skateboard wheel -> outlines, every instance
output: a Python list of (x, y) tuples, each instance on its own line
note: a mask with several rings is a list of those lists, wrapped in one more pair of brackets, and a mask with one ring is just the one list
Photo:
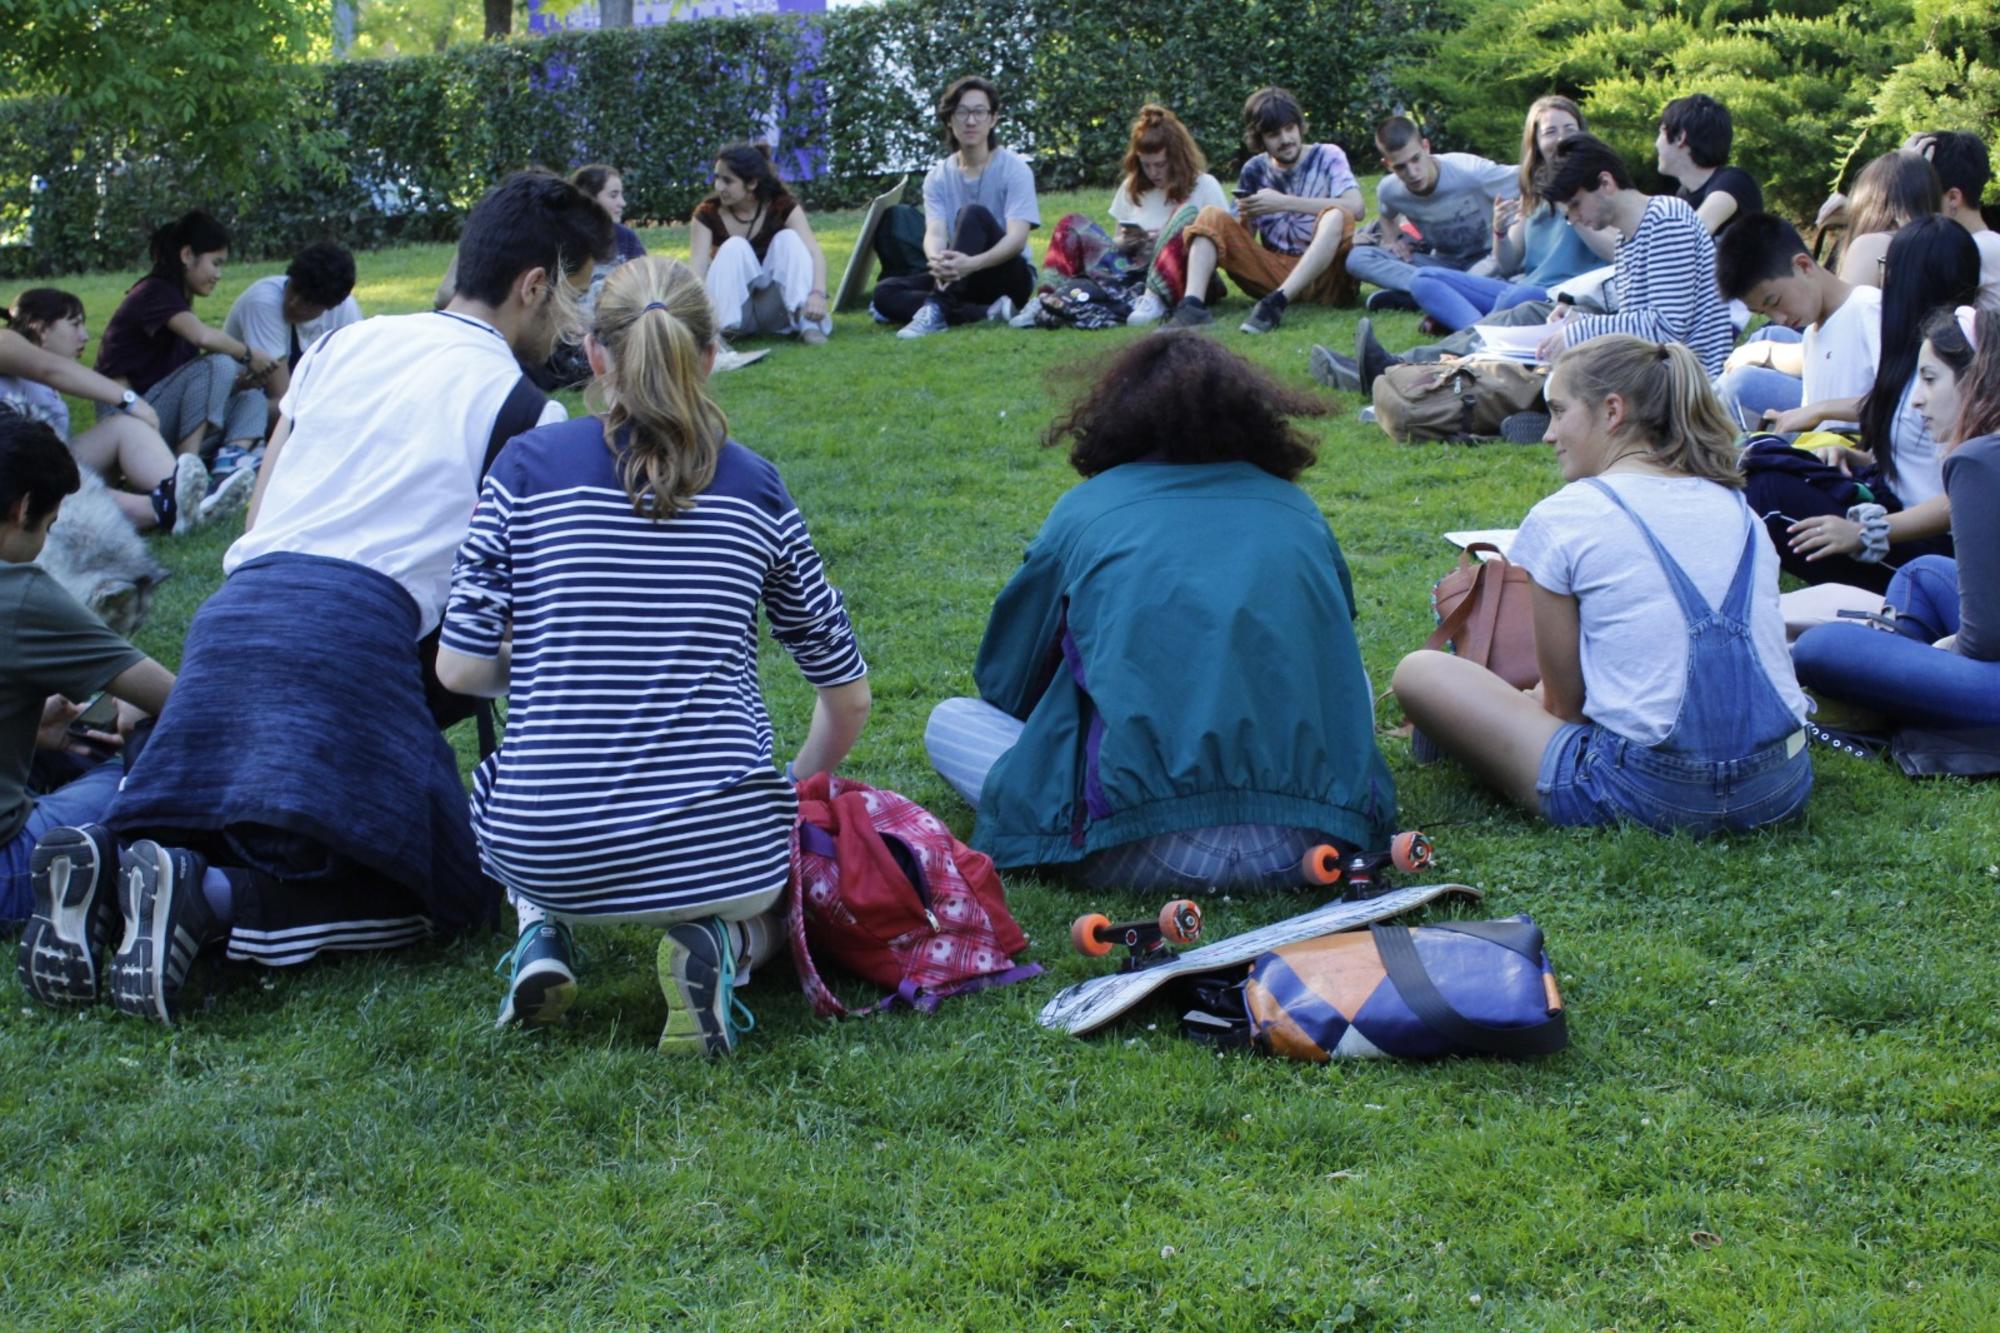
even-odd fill
[(1189, 944), (1198, 937), (1201, 929), (1202, 915), (1198, 904), (1189, 899), (1179, 899), (1165, 904), (1159, 913), (1158, 924), (1162, 936), (1168, 941), (1178, 944)]
[(1099, 936), (1100, 929), (1108, 929), (1111, 923), (1108, 917), (1100, 913), (1091, 913), (1080, 916), (1073, 922), (1070, 933), (1073, 945), (1079, 953), (1092, 957), (1100, 957), (1109, 953), (1114, 946), (1114, 942)]
[(1338, 849), (1329, 844), (1322, 844), (1310, 849), (1303, 859), (1301, 869), (1307, 882), (1316, 885), (1331, 885), (1341, 878), (1341, 855)]
[(1429, 839), (1421, 832), (1411, 831), (1396, 834), (1391, 843), (1392, 862), (1398, 870), (1408, 873), (1428, 868), (1433, 861), (1433, 848)]

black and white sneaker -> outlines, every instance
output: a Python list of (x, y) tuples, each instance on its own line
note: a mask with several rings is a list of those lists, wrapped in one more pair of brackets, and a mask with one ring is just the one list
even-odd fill
[(1371, 313), (1389, 311), (1416, 311), (1420, 308), (1413, 296), (1407, 291), (1388, 289), (1384, 288), (1370, 294), (1365, 300), (1365, 309)]
[(117, 840), (101, 824), (52, 829), (35, 847), (31, 863), (34, 910), (18, 949), (18, 975), (23, 988), (32, 998), (49, 1005), (93, 1004), (99, 997), (103, 958), (118, 920), (116, 884), (120, 861)]
[(201, 886), (207, 866), (202, 856), (142, 839), (125, 850), (119, 882), (119, 907), (124, 919), (124, 936), (108, 968), (112, 1002), (121, 1012), (170, 1024), (177, 1013), (180, 991), (200, 950), (221, 932)]

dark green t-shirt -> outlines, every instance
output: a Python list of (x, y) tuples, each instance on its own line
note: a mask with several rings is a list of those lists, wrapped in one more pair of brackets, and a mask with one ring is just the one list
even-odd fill
[(145, 657), (71, 596), (55, 579), (37, 565), (0, 562), (0, 843), (13, 839), (24, 824), (34, 803), (27, 791), (36, 735), (46, 698), (59, 693), (81, 703)]

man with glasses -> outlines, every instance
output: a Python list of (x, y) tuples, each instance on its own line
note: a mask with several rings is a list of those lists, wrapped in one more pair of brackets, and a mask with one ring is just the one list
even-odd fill
[(1025, 255), (1029, 231), (1041, 223), (1033, 176), (1025, 160), (996, 142), (1001, 105), (997, 88), (987, 78), (969, 76), (952, 83), (940, 100), (937, 114), (949, 154), (934, 165), (923, 182), (927, 271), (882, 279), (876, 286), (871, 312), (879, 322), (905, 322), (898, 337), (916, 338), (982, 319), (1004, 321), (1032, 296), (1035, 274)]
[(1368, 231), (1357, 235), (1345, 264), (1349, 275), (1382, 288), (1367, 299), (1368, 310), (1419, 308), (1409, 293), (1421, 267), (1442, 267), (1465, 271), (1490, 253), (1494, 200), (1519, 197), (1518, 169), (1469, 153), (1434, 154), (1415, 124), (1404, 116), (1392, 116), (1379, 124), (1374, 136), (1386, 174), (1377, 186), (1379, 221)]

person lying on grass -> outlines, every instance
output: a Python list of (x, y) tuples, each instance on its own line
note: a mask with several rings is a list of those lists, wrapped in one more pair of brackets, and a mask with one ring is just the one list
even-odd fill
[(459, 692), (510, 699), (505, 740), (475, 775), (472, 821), (484, 867), (506, 887), (520, 922), (498, 1024), (546, 1025), (560, 1017), (577, 995), (570, 922), (663, 927), (656, 970), (669, 1009), (659, 1048), (668, 1054), (723, 1055), (739, 1037), (734, 988), (783, 941), (780, 911), (797, 803), (792, 783), (774, 768), (772, 730), (757, 678), (758, 606), (819, 695), (810, 731), (787, 770), (803, 776), (833, 770), (857, 739), (871, 706), (865, 666), (839, 592), (828, 584), (802, 518), (773, 465), (733, 441), (706, 385), (719, 339), (715, 311), (689, 265), (651, 257), (623, 265), (601, 291), (585, 346), (602, 412), (518, 436), (498, 457), (455, 565), (438, 664), (441, 682)]
[(1791, 818), (1803, 808), (1813, 782), (1802, 722), (1807, 707), (1792, 670), (1778, 598), (1776, 551), (1743, 496), (1734, 461), (1734, 430), (1709, 387), (1703, 367), (1686, 347), (1609, 334), (1563, 351), (1547, 384), (1551, 442), (1566, 486), (1531, 510), (1512, 545), (1511, 558), (1529, 573), (1541, 686), (1526, 694), (1475, 662), (1434, 650), (1410, 654), (1397, 666), (1392, 689), (1424, 744), (1461, 761), (1511, 801), (1554, 825), (1593, 825), (1625, 821), (1698, 835), (1755, 828)]
[[(80, 364), (79, 355), (90, 339), (83, 304), (74, 294), (47, 287), (25, 290), (0, 317), (11, 327), (0, 333), (0, 404), (50, 426), (68, 445), (80, 464), (104, 477), (120, 510), (136, 529), (183, 534), (241, 510), (254, 477), (247, 474), (209, 494), (210, 474), (197, 456), (177, 456), (160, 435), (154, 408), (137, 393)], [(73, 435), (65, 393), (107, 406), (112, 410), (86, 431)]]
[(1891, 723), (1953, 728), (2000, 725), (2000, 313), (1964, 307), (1934, 313), (1926, 320), (1911, 403), (1944, 446), (1943, 477), (1952, 528), (1954, 556), (1926, 555), (1902, 564), (1889, 583), (1886, 600), (1893, 613), (1892, 633), (1853, 623), (1828, 624), (1808, 630), (1793, 647), (1799, 680), (1814, 691), (1867, 709)]
[(973, 672), (979, 698), (946, 699), (930, 715), (925, 742), (934, 767), (979, 813), (971, 842), (1003, 867), (1054, 867), (1090, 886), (1175, 891), (1298, 886), (1304, 854), (1317, 843), (1380, 849), (1395, 826), (1395, 789), (1373, 736), (1372, 694), (1354, 634), (1355, 597), (1345, 558), (1317, 503), (1294, 482), (1315, 460), (1314, 446), (1291, 419), (1325, 413), (1323, 401), (1287, 390), (1212, 339), (1193, 331), (1161, 331), (1121, 351), (1047, 432), (1047, 444), (1069, 443), (1071, 464), (1085, 480), (1059, 500), (994, 606)]

